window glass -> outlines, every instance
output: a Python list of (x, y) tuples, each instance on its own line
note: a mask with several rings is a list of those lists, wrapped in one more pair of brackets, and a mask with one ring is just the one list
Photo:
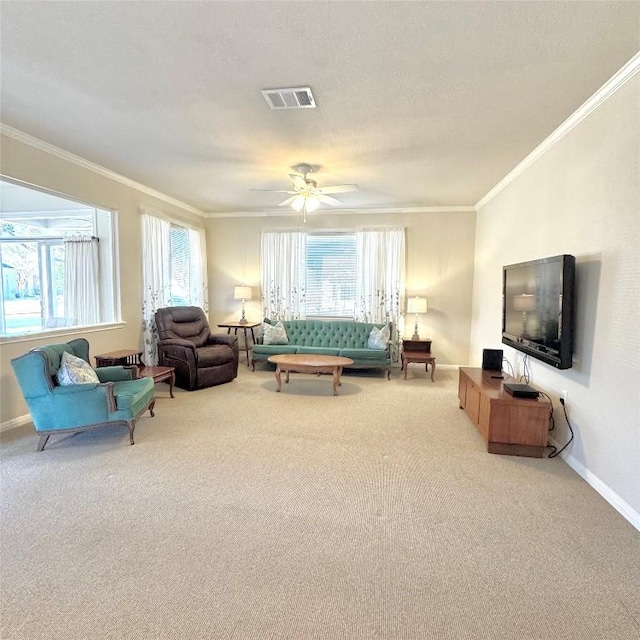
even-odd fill
[(189, 232), (187, 228), (182, 227), (172, 224), (170, 228), (171, 258), (171, 281), (170, 288), (171, 304), (175, 306), (186, 306), (190, 305), (190, 259)]
[[(65, 243), (80, 237), (105, 240), (99, 250), (100, 277), (95, 294), (96, 317), (102, 322), (115, 321), (117, 307), (113, 258), (112, 213), (3, 179), (0, 183), (0, 325), (0, 335), (8, 336), (25, 334), (82, 323), (69, 315), (68, 309), (82, 302), (70, 299), (66, 281), (67, 259)], [(74, 272), (73, 276), (76, 280), (83, 275)]]
[(322, 233), (307, 235), (306, 246), (306, 316), (354, 318), (355, 309), (356, 267), (357, 254), (356, 233)]

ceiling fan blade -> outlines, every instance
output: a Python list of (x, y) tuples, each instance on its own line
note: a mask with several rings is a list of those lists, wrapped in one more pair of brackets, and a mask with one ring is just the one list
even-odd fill
[(359, 188), (357, 184), (346, 184), (342, 185), (329, 186), (318, 188), (318, 192), (324, 194), (349, 192), (358, 190)]
[(280, 205), (277, 206), (286, 206), (292, 203), (298, 196), (297, 194), (293, 196), (289, 198), (278, 204)]
[(290, 190), (281, 190), (261, 189), (251, 188), (248, 190), (265, 192), (278, 193), (283, 193), (292, 194), (297, 193), (297, 192)]
[(305, 189), (307, 188), (307, 184), (305, 180), (302, 176), (295, 174), (288, 174), (291, 179), (295, 188), (300, 189)]
[(333, 206), (337, 206), (342, 205), (342, 202), (336, 198), (319, 193), (315, 193), (314, 196), (317, 200), (325, 204), (328, 204)]

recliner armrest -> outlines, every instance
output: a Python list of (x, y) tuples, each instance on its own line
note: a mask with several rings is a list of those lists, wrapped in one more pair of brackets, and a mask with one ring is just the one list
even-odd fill
[(216, 345), (214, 344), (226, 345), (232, 348), (237, 344), (238, 339), (236, 335), (222, 334), (210, 334), (207, 340), (206, 344), (209, 345)]

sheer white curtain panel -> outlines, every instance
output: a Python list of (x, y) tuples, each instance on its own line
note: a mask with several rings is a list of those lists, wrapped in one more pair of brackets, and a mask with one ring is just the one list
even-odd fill
[(143, 295), (142, 312), (144, 363), (149, 366), (157, 364), (157, 343), (158, 335), (155, 320), (155, 311), (159, 308), (170, 306), (171, 256), (170, 225), (168, 221), (149, 212), (143, 210), (141, 215), (142, 227), (142, 243)]
[(65, 287), (64, 312), (66, 317), (73, 320), (77, 325), (91, 325), (98, 324), (100, 320), (99, 301), (99, 243), (97, 238), (85, 236), (74, 236), (65, 240)]
[(305, 297), (306, 269), (306, 237), (304, 233), (299, 231), (269, 231), (262, 234), (261, 252), (262, 266), (262, 301), (264, 318), (284, 320), (306, 318)]
[(195, 228), (189, 228), (189, 258), (190, 278), (189, 276), (190, 290), (189, 295), (191, 305), (201, 307), (207, 315), (208, 313), (208, 281), (207, 274), (206, 241), (204, 230)]
[(356, 320), (376, 323), (393, 322), (396, 330), (402, 313), (405, 282), (405, 228), (390, 228), (388, 229), (360, 229), (356, 231), (357, 241)]

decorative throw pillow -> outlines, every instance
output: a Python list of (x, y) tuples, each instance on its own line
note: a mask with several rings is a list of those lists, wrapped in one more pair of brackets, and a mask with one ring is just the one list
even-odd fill
[(91, 383), (100, 383), (99, 379), (96, 373), (86, 361), (65, 351), (62, 355), (60, 368), (56, 376), (59, 385), (64, 386), (76, 384)]
[(368, 348), (372, 349), (383, 350), (387, 348), (387, 345), (390, 338), (390, 329), (388, 325), (386, 325), (382, 328), (373, 327), (368, 338)]
[(263, 345), (285, 345), (289, 343), (285, 328), (280, 320), (276, 325), (263, 324)]

